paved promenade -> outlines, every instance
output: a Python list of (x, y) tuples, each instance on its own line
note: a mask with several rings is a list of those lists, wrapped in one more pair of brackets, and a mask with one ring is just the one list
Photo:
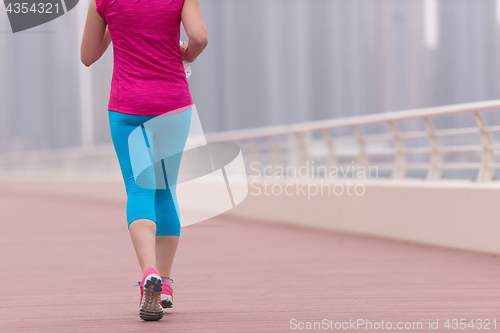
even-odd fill
[[(142, 322), (138, 317), (139, 288), (135, 286), (141, 275), (126, 226), (124, 205), (49, 196), (0, 193), (0, 332), (281, 332), (300, 331), (297, 326), (325, 319), (332, 320), (333, 331), (384, 332), (394, 331), (398, 322), (422, 322), (423, 327), (399, 331), (414, 332), (459, 332), (443, 327), (447, 319), (465, 319), (468, 326), (471, 319), (497, 320), (497, 329), (491, 322), (488, 332), (500, 332), (500, 258), (489, 254), (473, 253), (280, 225), (235, 220), (222, 216), (183, 229), (172, 277), (174, 281), (174, 306), (160, 322)], [(374, 325), (391, 322), (393, 329), (335, 329), (335, 324), (357, 319), (368, 320)], [(429, 330), (429, 321), (439, 320), (439, 330)], [(477, 332), (478, 322), (475, 329), (468, 328), (460, 332)]]

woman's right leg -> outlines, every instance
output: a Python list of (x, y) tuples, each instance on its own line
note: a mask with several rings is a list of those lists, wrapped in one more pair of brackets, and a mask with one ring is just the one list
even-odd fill
[(157, 220), (156, 243), (156, 255), (158, 268), (161, 274), (163, 285), (163, 290), (161, 296), (161, 303), (164, 308), (171, 308), (173, 304), (173, 294), (171, 274), (171, 270), (179, 240), (181, 227), (179, 210), (176, 193), (176, 186), (181, 160), (190, 129), (192, 113), (192, 107), (180, 113), (163, 115), (157, 118), (152, 127), (154, 133), (153, 152), (155, 159), (159, 161), (156, 175), (157, 187), (155, 198), (155, 208)]
[(176, 193), (177, 180), (182, 157), (190, 130), (192, 114), (192, 107), (182, 112), (173, 114), (165, 114), (157, 117), (150, 127), (154, 133), (152, 145), (154, 158), (159, 161), (156, 172), (157, 190), (155, 196), (155, 205), (157, 229), (156, 250), (158, 267), (162, 276), (170, 278), (171, 268), (179, 240), (181, 227), (179, 210)]
[(159, 271), (163, 277), (171, 277), (171, 269), (179, 241), (180, 236), (156, 236), (156, 257), (158, 258), (157, 263), (157, 267)]

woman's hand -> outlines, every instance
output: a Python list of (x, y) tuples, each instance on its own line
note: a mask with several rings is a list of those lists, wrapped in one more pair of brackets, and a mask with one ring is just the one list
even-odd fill
[(184, 55), (188, 46), (188, 42), (184, 42), (181, 46), (180, 44), (180, 52), (183, 59), (184, 61)]

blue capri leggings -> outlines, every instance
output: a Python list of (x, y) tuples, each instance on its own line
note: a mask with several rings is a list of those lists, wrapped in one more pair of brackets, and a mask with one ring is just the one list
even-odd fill
[[(166, 116), (160, 116), (173, 118), (162, 118), (161, 126), (157, 126), (154, 130), (149, 129), (145, 130), (144, 124), (156, 117), (154, 116), (131, 115), (112, 111), (108, 111), (112, 139), (126, 187), (127, 199), (127, 218), (128, 226), (137, 219), (148, 219), (156, 222), (156, 236), (179, 236), (181, 227), (176, 192), (177, 174), (182, 154), (174, 154), (183, 151), (189, 133), (191, 109), (178, 115)], [(131, 161), (131, 149), (129, 145), (129, 137), (133, 131), (138, 129), (143, 131), (146, 144), (152, 155), (161, 154), (168, 157), (170, 151), (174, 156), (174, 162), (170, 157), (169, 164), (171, 170), (173, 165), (177, 172), (168, 172), (170, 179), (167, 179), (163, 159), (158, 163), (160, 171), (150, 172), (149, 177), (156, 177), (156, 181), (165, 182), (164, 186), (146, 188), (138, 185), (139, 180), (138, 175), (134, 175), (132, 164), (138, 161)], [(154, 157), (149, 154), (145, 156)], [(133, 133), (142, 133), (137, 131)], [(163, 173), (161, 171), (163, 165)]]

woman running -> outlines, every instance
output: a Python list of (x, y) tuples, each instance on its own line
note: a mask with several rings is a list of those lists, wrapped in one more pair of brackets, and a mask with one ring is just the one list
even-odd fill
[[(137, 184), (137, 176), (133, 171), (128, 140), (131, 133), (148, 121), (159, 115), (184, 112), (193, 105), (182, 59), (192, 63), (205, 48), (208, 42), (207, 32), (200, 10), (198, 0), (153, 0), (147, 1), (91, 0), (81, 46), (81, 61), (87, 67), (96, 62), (113, 42), (114, 65), (108, 111), (112, 140), (119, 161), (127, 192), (127, 221), (132, 240), (143, 274), (141, 282), (140, 318), (144, 320), (161, 320), (164, 308), (173, 307), (171, 268), (180, 236), (180, 224), (175, 194), (175, 180), (169, 179), (167, 186), (161, 189), (146, 188)], [(162, 145), (168, 145), (168, 135), (178, 141), (186, 140), (189, 129), (182, 126), (172, 126), (162, 129)], [(189, 39), (187, 43), (179, 44), (181, 21)]]

